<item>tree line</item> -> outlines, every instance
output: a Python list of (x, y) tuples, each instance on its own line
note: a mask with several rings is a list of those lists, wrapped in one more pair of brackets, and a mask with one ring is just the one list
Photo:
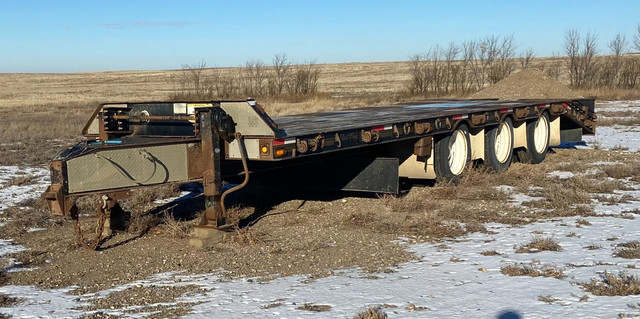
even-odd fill
[(241, 98), (271, 96), (303, 96), (314, 95), (318, 89), (318, 81), (321, 71), (318, 65), (314, 62), (295, 65), (288, 59), (286, 54), (275, 54), (270, 65), (260, 60), (247, 61), (243, 67), (230, 69), (208, 68), (206, 62), (202, 61), (193, 65), (185, 64), (177, 75), (172, 78), (177, 91), (172, 98), (176, 100), (197, 100)]
[[(485, 86), (493, 84), (505, 78), (519, 67), (525, 69), (534, 66), (557, 80), (563, 74), (568, 74), (570, 87), (579, 89), (602, 88), (640, 89), (640, 54), (629, 54), (632, 49), (640, 53), (640, 23), (631, 41), (619, 33), (607, 43), (608, 51), (601, 52), (597, 45), (599, 38), (595, 32), (589, 32), (583, 36), (576, 30), (567, 30), (564, 36), (563, 49), (564, 56), (558, 57), (555, 53), (553, 58), (536, 62), (534, 51), (531, 47), (517, 54), (517, 45), (513, 35), (501, 36), (492, 35), (476, 40), (466, 41), (459, 45), (453, 42), (444, 47), (437, 45), (428, 50), (426, 54), (416, 54), (410, 58), (410, 79), (407, 88), (410, 93), (416, 95), (445, 95), (451, 93), (467, 93), (482, 90)], [(603, 57), (599, 53), (609, 54)]]
[[(492, 35), (476, 40), (465, 41), (460, 44), (452, 42), (445, 46), (436, 45), (423, 54), (417, 54), (410, 57), (410, 79), (406, 88), (410, 95), (420, 95), (441, 96), (453, 94), (466, 94), (480, 90), (505, 78), (519, 68), (536, 68), (557, 80), (563, 75), (568, 76), (569, 86), (576, 89), (590, 89), (599, 88), (640, 89), (640, 54), (630, 54), (631, 50), (640, 53), (640, 23), (630, 40), (620, 33), (607, 43), (607, 49), (601, 52), (598, 47), (599, 35), (592, 31), (582, 34), (574, 29), (565, 32), (562, 50), (562, 54), (555, 53), (551, 59), (537, 59), (532, 48), (519, 51), (514, 35), (500, 36)], [(270, 64), (257, 60), (247, 61), (243, 67), (230, 69), (208, 68), (204, 61), (191, 65), (185, 64), (174, 78), (175, 93), (172, 98), (181, 100), (220, 99), (255, 97), (311, 96), (318, 93), (318, 83), (322, 69), (314, 62), (294, 65), (284, 53), (275, 54)]]

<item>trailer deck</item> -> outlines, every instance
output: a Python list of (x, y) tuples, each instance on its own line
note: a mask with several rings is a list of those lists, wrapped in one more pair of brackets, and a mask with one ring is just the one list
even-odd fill
[[(553, 100), (524, 100), (512, 101), (490, 100), (437, 100), (376, 106), (353, 109), (301, 114), (277, 117), (272, 118), (278, 127), (286, 132), (286, 137), (293, 137), (371, 127), (390, 124), (432, 119), (442, 117), (471, 114), (530, 106), (570, 103), (572, 100)], [(595, 113), (591, 110), (591, 114)]]
[[(595, 134), (594, 99), (571, 99), (505, 101), (493, 100), (435, 100), (286, 116), (271, 118), (255, 100), (233, 101), (116, 103), (101, 104), (82, 130), (87, 140), (60, 153), (51, 163), (51, 185), (43, 195), (52, 214), (71, 215), (77, 223), (78, 213), (75, 201), (78, 197), (94, 194), (102, 195), (99, 205), (101, 230), (111, 210), (130, 189), (170, 183), (201, 182), (205, 197), (205, 212), (202, 223), (205, 234), (211, 228), (228, 228), (224, 199), (227, 194), (247, 185), (250, 175), (256, 172), (279, 172), (264, 179), (270, 182), (284, 183), (292, 187), (324, 187), (335, 189), (398, 194), (400, 178), (457, 180), (471, 161), (480, 161), (496, 172), (506, 170), (514, 159), (535, 164), (543, 161), (549, 147), (557, 146), (563, 141), (580, 141), (583, 134)], [(236, 179), (241, 176), (244, 180), (237, 186), (222, 192), (223, 178)], [(103, 230), (90, 247), (97, 247)], [(78, 243), (85, 245), (80, 235)]]

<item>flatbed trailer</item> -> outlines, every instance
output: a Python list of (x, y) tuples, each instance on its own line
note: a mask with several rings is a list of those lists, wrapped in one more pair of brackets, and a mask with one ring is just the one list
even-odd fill
[[(435, 100), (270, 118), (255, 100), (234, 101), (106, 103), (97, 108), (82, 131), (86, 140), (60, 153), (51, 163), (51, 184), (43, 195), (54, 215), (70, 215), (77, 222), (78, 214), (75, 200), (79, 197), (94, 194), (102, 195), (99, 207), (101, 226), (117, 202), (131, 189), (171, 183), (200, 182), (203, 186), (205, 203), (202, 227), (224, 228), (229, 226), (225, 206), (225, 196), (247, 184), (250, 176), (256, 176), (263, 185), (276, 184), (307, 188), (333, 189), (387, 193), (399, 193), (399, 178), (459, 180), (470, 162), (481, 161), (494, 171), (506, 170), (514, 159), (532, 163), (542, 163), (549, 148), (565, 142), (580, 142), (583, 134), (595, 134), (594, 99), (570, 99), (504, 101), (492, 100)], [(223, 184), (227, 181), (241, 183), (223, 192)], [(92, 246), (97, 247), (102, 230), (100, 225), (98, 237)]]

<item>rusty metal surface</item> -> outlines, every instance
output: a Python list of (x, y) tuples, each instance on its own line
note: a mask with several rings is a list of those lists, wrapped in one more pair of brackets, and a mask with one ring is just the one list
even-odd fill
[(226, 224), (225, 217), (221, 207), (221, 161), (221, 147), (220, 138), (214, 131), (214, 116), (212, 112), (208, 111), (203, 111), (198, 113), (201, 136), (201, 142), (203, 166), (203, 191), (205, 198), (205, 213), (200, 225), (211, 225), (220, 226)]
[(414, 121), (454, 115), (490, 111), (502, 108), (509, 108), (542, 104), (561, 103), (567, 101), (549, 100), (532, 100), (510, 101), (486, 100), (441, 100), (370, 107), (356, 109), (304, 114), (278, 117), (273, 119), (278, 126), (285, 131), (287, 136), (299, 136), (369, 127), (380, 125)]

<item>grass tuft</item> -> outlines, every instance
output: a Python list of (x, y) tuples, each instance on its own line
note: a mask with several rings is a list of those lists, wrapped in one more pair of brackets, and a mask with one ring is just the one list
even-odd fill
[(332, 307), (329, 305), (316, 305), (312, 303), (306, 303), (296, 308), (299, 310), (303, 310), (315, 312), (322, 312), (329, 311)]
[(640, 241), (630, 241), (632, 242), (622, 243), (617, 245), (618, 249), (614, 252), (613, 256), (622, 258), (631, 259), (640, 259)]
[(388, 318), (387, 314), (383, 312), (380, 308), (381, 307), (372, 307), (374, 306), (367, 308), (365, 311), (360, 313), (353, 317), (353, 319), (386, 319)]
[(601, 275), (599, 279), (592, 279), (591, 282), (578, 284), (581, 286), (587, 291), (598, 296), (619, 296), (636, 295), (640, 294), (640, 280), (638, 277), (622, 272), (616, 273), (606, 272)]
[(561, 279), (565, 277), (562, 270), (554, 266), (550, 265), (540, 265), (539, 262), (533, 262), (529, 264), (511, 265), (501, 267), (501, 273), (508, 276), (519, 276), (542, 277), (551, 277)]
[(550, 304), (554, 302), (559, 301), (559, 299), (555, 298), (550, 295), (542, 296), (541, 294), (539, 297), (538, 295), (538, 300), (543, 302), (548, 303)]
[[(20, 302), (21, 300), (20, 298), (10, 297), (4, 294), (1, 294), (0, 292), (0, 307), (9, 307), (14, 305)], [(0, 315), (2, 315), (1, 312)]]
[(526, 244), (520, 246), (516, 251), (516, 253), (537, 253), (543, 251), (562, 251), (562, 247), (557, 243), (555, 239), (548, 237), (535, 237), (532, 241)]

